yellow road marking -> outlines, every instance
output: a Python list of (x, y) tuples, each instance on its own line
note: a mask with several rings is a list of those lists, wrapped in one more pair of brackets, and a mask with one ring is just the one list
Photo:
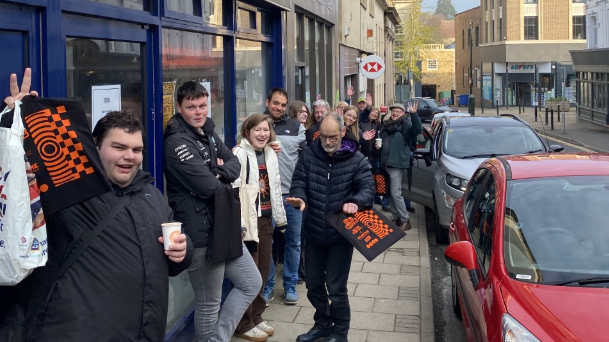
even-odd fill
[(564, 145), (581, 150), (581, 151), (591, 153), (595, 153), (595, 151), (591, 150), (579, 145), (573, 144), (563, 140), (555, 138), (556, 137), (548, 136), (546, 135), (538, 132), (540, 136), (541, 136), (545, 139), (546, 138), (552, 140), (557, 141)]

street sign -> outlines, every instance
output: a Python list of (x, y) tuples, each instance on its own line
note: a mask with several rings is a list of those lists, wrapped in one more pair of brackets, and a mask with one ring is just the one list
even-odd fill
[(379, 56), (375, 55), (369, 55), (361, 60), (360, 65), (360, 71), (362, 75), (370, 79), (375, 79), (383, 75), (385, 71), (385, 64), (383, 60)]

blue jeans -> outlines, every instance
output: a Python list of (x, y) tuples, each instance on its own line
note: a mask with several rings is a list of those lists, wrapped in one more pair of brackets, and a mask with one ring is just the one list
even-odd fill
[(300, 262), (301, 240), (302, 212), (286, 202), (285, 199), (289, 195), (283, 195), (284, 205), (286, 213), (288, 225), (285, 231), (285, 249), (283, 269), (283, 283), (284, 289), (295, 288), (299, 277), (298, 274), (298, 270)]
[[(207, 247), (195, 248), (192, 265), (188, 268), (188, 272), (195, 296), (195, 312), (194, 323), (197, 342), (222, 342), (229, 341), (234, 333), (237, 326), (247, 308), (258, 294), (262, 285), (262, 280), (259, 272), (247, 248), (242, 243), (243, 255), (231, 261), (212, 264), (207, 264), (205, 258)], [(224, 276), (233, 283), (234, 287), (229, 293), (220, 311), (220, 306)]]

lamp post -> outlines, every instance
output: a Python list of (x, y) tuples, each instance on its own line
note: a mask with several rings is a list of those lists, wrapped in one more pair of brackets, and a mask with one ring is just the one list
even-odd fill
[(473, 21), (470, 20), (469, 24), (468, 33), (468, 40), (470, 57), (469, 68), (469, 87), (468, 106), (468, 110), (471, 115), (475, 117), (475, 98), (473, 94), (473, 77), (472, 73), (473, 57), (473, 39), (472, 35)]

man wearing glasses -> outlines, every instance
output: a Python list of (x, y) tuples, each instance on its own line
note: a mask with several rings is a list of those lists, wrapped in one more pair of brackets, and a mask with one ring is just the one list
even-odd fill
[(292, 179), (290, 194), (286, 201), (303, 212), (307, 206), (304, 217), (304, 234), (306, 238), (305, 253), (307, 297), (316, 310), (314, 317), (315, 323), (313, 327), (308, 333), (298, 336), (297, 341), (302, 342), (314, 341), (327, 337), (326, 342), (346, 342), (350, 323), (350, 309), (347, 290), (347, 284), (353, 251), (353, 246), (335, 229), (325, 219), (326, 215), (332, 212), (342, 211), (347, 214), (352, 214), (363, 208), (372, 206), (375, 194), (375, 187), (368, 162), (358, 150), (358, 142), (349, 138), (342, 115), (335, 113), (327, 113), (321, 120), (318, 138), (299, 157)]

